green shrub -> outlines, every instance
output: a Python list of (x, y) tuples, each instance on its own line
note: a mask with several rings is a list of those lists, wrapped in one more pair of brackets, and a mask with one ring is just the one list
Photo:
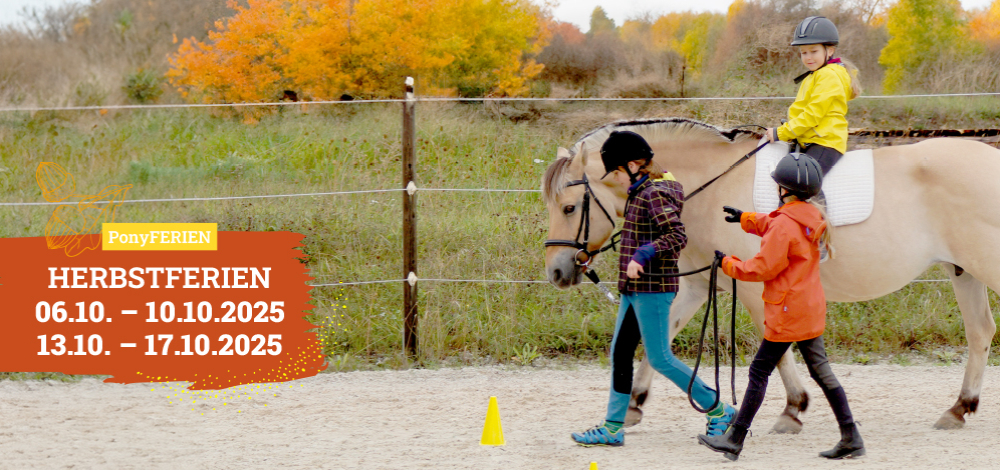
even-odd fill
[(163, 92), (163, 77), (151, 70), (146, 68), (142, 68), (127, 75), (125, 84), (123, 90), (130, 102), (141, 104), (153, 103), (157, 101)]

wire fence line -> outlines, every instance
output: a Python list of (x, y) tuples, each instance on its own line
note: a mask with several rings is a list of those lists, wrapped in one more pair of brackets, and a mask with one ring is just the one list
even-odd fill
[[(385, 189), (327, 192), (266, 195), (255, 195), (233, 196), (177, 198), (151, 199), (140, 199), (117, 201), (121, 204), (142, 203), (180, 202), (215, 201), (257, 199), (307, 197), (317, 197), (322, 196), (400, 192), (407, 191), (404, 187), (394, 189)], [(490, 192), (513, 193), (540, 193), (542, 190), (522, 189), (461, 188), (417, 188), (413, 191), (422, 192)], [(78, 203), (56, 202), (0, 202), (0, 207), (7, 206), (45, 206), (74, 205)], [(113, 201), (94, 201), (89, 204), (107, 204)]]
[[(514, 280), (492, 279), (456, 279), (434, 278), (418, 278), (415, 282), (439, 282), (448, 283), (448, 282), (500, 284), (548, 284), (550, 281), (540, 280)], [(310, 287), (326, 287), (353, 286), (403, 282), (407, 282), (407, 279), (392, 279), (388, 280), (379, 280), (312, 284), (307, 285)], [(909, 282), (913, 283), (949, 282), (950, 279), (920, 279)], [(602, 281), (601, 284), (610, 285), (616, 285), (617, 281)]]
[[(67, 106), (61, 107), (0, 107), (0, 112), (7, 113), (22, 112), (92, 111), (159, 109), (281, 107), (307, 105), (356, 105), (378, 103), (406, 103), (406, 99), (341, 100), (260, 102), (226, 103), (154, 104), (150, 105)], [(754, 96), (750, 97), (664, 97), (630, 98), (570, 97), (561, 98), (543, 97), (492, 97), (470, 98), (433, 97), (418, 97), (414, 101), (427, 103), (470, 102), (666, 102), (689, 101), (769, 101), (794, 100), (795, 96)], [(902, 95), (863, 95), (855, 98), (859, 100), (870, 99), (895, 99), (952, 97), (1000, 96), (1000, 92), (976, 92), (968, 93), (918, 94)]]
[[(517, 284), (548, 284), (548, 281), (540, 280), (513, 280), (491, 279), (457, 279), (435, 278), (417, 278), (416, 282), (454, 282), (477, 283), (494, 283)], [(378, 284), (400, 282), (407, 282), (407, 279), (392, 279), (390, 280), (379, 280), (351, 282), (324, 283), (320, 284), (310, 284), (309, 287), (328, 287), (349, 286)], [(602, 284), (616, 284), (612, 282), (602, 282)]]

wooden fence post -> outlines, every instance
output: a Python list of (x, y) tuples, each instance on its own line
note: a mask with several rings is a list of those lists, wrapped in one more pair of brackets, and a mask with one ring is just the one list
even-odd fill
[(402, 181), (405, 191), (403, 195), (403, 219), (402, 223), (403, 241), (403, 265), (404, 277), (403, 290), (404, 348), (408, 357), (417, 359), (417, 333), (418, 323), (417, 290), (416, 213), (416, 186), (414, 181), (415, 173), (415, 110), (414, 81), (413, 77), (407, 77), (405, 84), (405, 101), (403, 105), (402, 164)]

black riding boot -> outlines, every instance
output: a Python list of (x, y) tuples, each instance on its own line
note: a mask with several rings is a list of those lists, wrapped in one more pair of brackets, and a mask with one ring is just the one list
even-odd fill
[(699, 443), (708, 447), (713, 451), (723, 453), (730, 460), (735, 461), (738, 459), (743, 447), (743, 442), (749, 429), (736, 425), (731, 425), (725, 434), (717, 436), (698, 435), (698, 439)]
[(840, 425), (841, 435), (841, 439), (834, 448), (828, 451), (822, 452), (818, 455), (825, 458), (838, 460), (840, 459), (862, 457), (865, 453), (864, 444), (856, 424), (853, 423), (848, 425)]

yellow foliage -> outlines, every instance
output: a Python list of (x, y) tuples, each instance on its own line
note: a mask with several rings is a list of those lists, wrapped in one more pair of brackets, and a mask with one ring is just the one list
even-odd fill
[(920, 80), (915, 74), (919, 66), (926, 61), (934, 61), (947, 57), (957, 57), (970, 51), (965, 40), (965, 27), (960, 18), (961, 7), (957, 0), (900, 0), (887, 11), (887, 28), (891, 38), (880, 54), (879, 61), (886, 69), (883, 86), (886, 93), (896, 93)]
[[(704, 13), (681, 12), (679, 13), (670, 13), (661, 16), (652, 24), (651, 31), (653, 46), (660, 50), (676, 52), (684, 58), (688, 67), (695, 71), (699, 70), (703, 66), (706, 57), (714, 47), (713, 41), (718, 37), (725, 25), (726, 17), (720, 14)], [(730, 11), (740, 7), (735, 3), (731, 6)]]
[(654, 22), (651, 31), (654, 46), (659, 50), (680, 52), (680, 43), (683, 36), (682, 25), (690, 20), (692, 14), (688, 12), (680, 13), (673, 12), (661, 16)]
[(186, 39), (171, 60), (169, 79), (186, 96), (205, 101), (274, 101), (282, 89), (292, 89), (311, 99), (332, 99), (345, 92), (374, 96), (400, 95), (404, 76), (415, 76), (425, 90), (439, 90), (447, 94), (449, 88), (476, 94), (521, 95), (528, 91), (527, 81), (538, 75), (543, 67), (532, 59), (547, 43), (551, 34), (542, 10), (527, 0), (249, 0), (246, 8), (231, 2), (236, 14), (224, 23), (219, 22), (206, 43)]
[(626, 20), (620, 28), (620, 36), (625, 43), (640, 44), (644, 46), (648, 49), (652, 49), (651, 25), (649, 22), (640, 20)]
[(727, 10), (727, 14), (726, 16), (728, 22), (732, 20), (746, 10), (747, 6), (747, 0), (734, 0), (730, 5)]
[(681, 44), (681, 51), (691, 69), (696, 72), (700, 71), (707, 55), (713, 48), (710, 42), (717, 38), (725, 24), (725, 17), (711, 13), (703, 13), (695, 16), (688, 29), (684, 34)]

